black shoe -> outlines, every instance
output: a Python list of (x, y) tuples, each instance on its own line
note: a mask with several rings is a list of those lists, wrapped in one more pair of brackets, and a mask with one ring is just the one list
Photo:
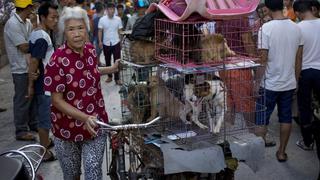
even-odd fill
[(305, 145), (304, 141), (302, 140), (298, 140), (296, 143), (297, 146), (306, 151), (312, 151), (313, 149), (314, 143), (313, 143), (310, 145), (309, 146)]
[(301, 125), (299, 117), (292, 117), (292, 118), (296, 123), (296, 124), (300, 126)]
[(278, 150), (276, 153), (276, 157), (279, 163), (280, 162), (286, 162), (288, 158), (287, 154), (285, 152), (282, 156), (284, 157), (280, 158), (280, 154)]
[(0, 108), (0, 112), (4, 112), (8, 109), (5, 108)]

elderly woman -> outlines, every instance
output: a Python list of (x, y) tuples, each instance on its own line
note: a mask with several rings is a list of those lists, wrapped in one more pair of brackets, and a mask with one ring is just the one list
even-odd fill
[(46, 67), (44, 80), (46, 93), (51, 94), (52, 100), (51, 114), (52, 130), (55, 137), (55, 149), (63, 171), (64, 179), (80, 179), (81, 169), (81, 160), (83, 157), (84, 167), (85, 179), (102, 179), (102, 173), (101, 167), (107, 135), (104, 131), (97, 131), (95, 121), (98, 116), (105, 122), (109, 121), (105, 109), (103, 97), (101, 92), (100, 75), (118, 71), (118, 60), (112, 67), (104, 67), (98, 68), (96, 58), (96, 52), (93, 46), (85, 41), (87, 37), (89, 28), (89, 20), (86, 12), (79, 7), (66, 7), (62, 13), (59, 22), (59, 28), (63, 33), (66, 40), (65, 44), (55, 51)]

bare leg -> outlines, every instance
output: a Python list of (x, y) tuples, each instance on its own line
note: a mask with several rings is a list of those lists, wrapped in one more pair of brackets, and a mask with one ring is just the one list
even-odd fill
[(267, 133), (267, 126), (259, 126), (255, 127), (255, 135), (263, 138), (264, 140), (265, 141), (266, 141), (265, 137)]
[(286, 149), (286, 147), (288, 143), (289, 137), (290, 137), (292, 124), (290, 123), (280, 123), (280, 144), (278, 152), (279, 150), (279, 156), (283, 157)]
[[(49, 130), (47, 129), (42, 128), (38, 128), (39, 139), (40, 141), (40, 145), (45, 146), (43, 147), (48, 148), (49, 144), (50, 144), (49, 135)], [(45, 158), (49, 158), (50, 156), (50, 154), (46, 153)]]

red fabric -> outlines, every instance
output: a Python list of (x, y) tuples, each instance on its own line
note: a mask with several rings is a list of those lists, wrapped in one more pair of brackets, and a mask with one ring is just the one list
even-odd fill
[[(85, 44), (84, 53), (82, 57), (73, 51), (65, 44), (54, 52), (45, 70), (45, 77), (44, 82), (46, 91), (63, 93), (63, 97), (66, 102), (83, 112), (89, 115), (98, 116), (105, 122), (109, 121), (105, 109), (103, 97), (101, 91), (100, 78), (100, 74), (97, 68), (96, 52), (94, 48), (91, 44)], [(84, 123), (79, 120), (76, 120), (64, 114), (52, 105), (51, 107), (51, 111), (52, 133), (57, 137), (64, 140), (75, 141), (81, 141), (91, 139), (91, 136), (84, 126)]]
[(230, 70), (222, 71), (221, 70), (220, 75), (227, 88), (227, 99), (228, 109), (233, 109), (234, 107), (236, 112), (254, 112), (255, 108), (255, 99), (253, 95), (253, 89), (254, 87), (252, 74), (251, 69), (238, 69), (234, 70)]

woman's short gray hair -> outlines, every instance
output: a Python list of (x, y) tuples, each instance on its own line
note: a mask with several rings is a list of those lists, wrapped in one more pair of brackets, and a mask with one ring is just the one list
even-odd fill
[(73, 19), (77, 19), (81, 20), (81, 18), (84, 22), (88, 32), (90, 31), (90, 28), (89, 19), (86, 11), (80, 7), (64, 7), (64, 8), (60, 16), (59, 21), (58, 27), (59, 29), (60, 34), (64, 34), (65, 26), (65, 22), (68, 20)]

